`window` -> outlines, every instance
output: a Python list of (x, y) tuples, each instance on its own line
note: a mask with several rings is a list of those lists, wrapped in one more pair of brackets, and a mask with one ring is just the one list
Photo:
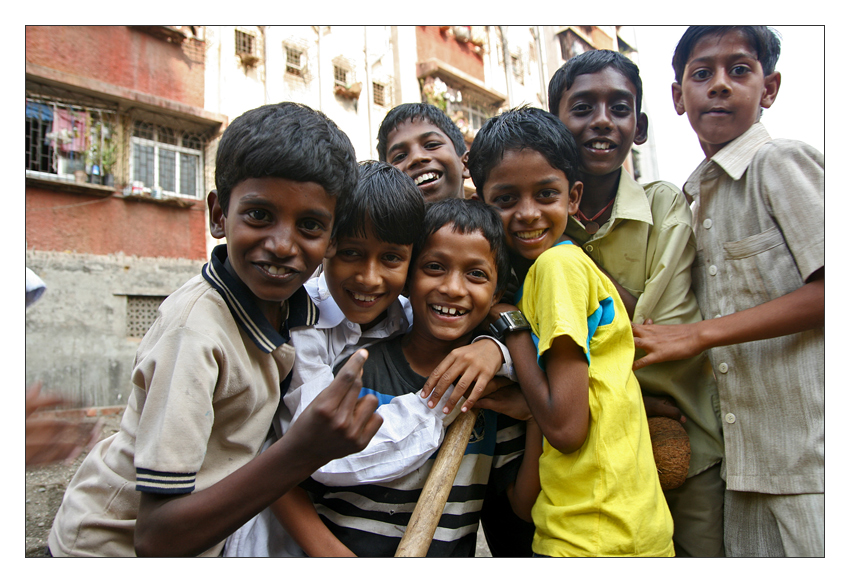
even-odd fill
[(373, 92), (373, 104), (381, 106), (386, 106), (387, 102), (386, 85), (382, 83), (373, 82), (372, 86)]
[(167, 296), (127, 296), (127, 305), (126, 336), (134, 338), (142, 338), (150, 328), (156, 319), (158, 314), (158, 309)]
[(253, 34), (237, 29), (235, 32), (235, 39), (236, 55), (246, 55), (253, 56), (256, 54), (255, 50), (256, 46), (256, 39)]
[(482, 126), (493, 114), (483, 107), (474, 103), (462, 102), (448, 102), (449, 114), (461, 114), (465, 120), (473, 134), (477, 132)]
[[(566, 61), (573, 57), (593, 49), (590, 45), (572, 30), (566, 30), (558, 35), (561, 51), (562, 60)], [(582, 27), (583, 32), (590, 33)]]
[(25, 160), (27, 173), (38, 177), (71, 181), (75, 180), (102, 183), (104, 176), (112, 173), (116, 158), (113, 136), (115, 112), (111, 110), (84, 106), (47, 97), (32, 96), (26, 99), (25, 131)]
[(334, 67), (334, 81), (336, 85), (349, 86), (349, 79), (350, 71), (342, 66), (335, 64)]
[(306, 66), (306, 56), (303, 50), (290, 46), (285, 46), (286, 64), (286, 73), (299, 76), (303, 76)]
[(142, 183), (143, 187), (152, 191), (159, 188), (164, 195), (201, 198), (202, 174), (202, 163), (204, 140), (201, 135), (140, 121), (135, 121), (131, 139), (131, 181)]

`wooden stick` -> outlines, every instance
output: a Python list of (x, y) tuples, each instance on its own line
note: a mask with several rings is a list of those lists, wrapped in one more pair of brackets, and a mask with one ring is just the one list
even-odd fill
[(410, 520), (396, 552), (395, 557), (422, 557), (426, 556), (462, 460), (477, 417), (478, 409), (465, 412), (458, 416), (448, 429), (442, 445), (424, 486)]

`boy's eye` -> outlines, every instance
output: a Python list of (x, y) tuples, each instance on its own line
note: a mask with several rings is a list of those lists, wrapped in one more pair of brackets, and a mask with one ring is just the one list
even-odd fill
[(491, 204), (504, 208), (510, 206), (515, 200), (514, 196), (506, 194), (504, 195), (500, 195), (492, 198)]
[(359, 256), (358, 250), (353, 249), (338, 249), (335, 254), (343, 258), (354, 258)]
[(393, 165), (398, 163), (402, 161), (406, 157), (406, 153), (400, 152), (396, 154), (395, 154), (390, 161), (390, 164)]
[(387, 254), (383, 256), (383, 260), (388, 263), (398, 263), (402, 261), (403, 260), (400, 255), (394, 254)]
[(748, 73), (750, 69), (745, 65), (738, 65), (733, 67), (731, 71), (731, 75), (739, 76), (744, 75)]
[(312, 234), (321, 233), (324, 229), (324, 225), (318, 221), (313, 219), (304, 219), (300, 224), (301, 229)]
[(627, 115), (631, 113), (632, 109), (631, 107), (625, 104), (616, 104), (611, 107), (611, 109), (614, 113), (618, 115)]
[(550, 199), (555, 197), (559, 194), (557, 191), (553, 190), (544, 190), (538, 193), (538, 197), (544, 199)]
[(474, 279), (487, 281), (489, 279), (487, 273), (484, 271), (479, 269), (475, 269), (471, 271), (470, 270), (469, 275)]
[(422, 269), (427, 272), (437, 272), (442, 271), (442, 267), (439, 263), (433, 262), (430, 262), (423, 264)]
[(583, 114), (588, 113), (593, 109), (587, 104), (583, 103), (579, 103), (574, 105), (571, 109), (571, 113), (580, 115)]
[(259, 209), (251, 209), (245, 213), (251, 220), (260, 222), (264, 222), (270, 220), (270, 215), (267, 210)]
[(692, 74), (692, 78), (696, 80), (704, 80), (710, 77), (710, 74), (708, 70), (704, 69), (699, 69)]

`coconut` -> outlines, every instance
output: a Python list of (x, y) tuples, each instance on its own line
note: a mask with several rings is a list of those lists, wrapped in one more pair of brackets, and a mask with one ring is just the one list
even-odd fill
[(688, 435), (680, 422), (667, 417), (656, 416), (648, 418), (649, 429), (653, 453), (661, 486), (664, 491), (676, 488), (683, 484), (687, 476), (690, 458), (690, 447)]

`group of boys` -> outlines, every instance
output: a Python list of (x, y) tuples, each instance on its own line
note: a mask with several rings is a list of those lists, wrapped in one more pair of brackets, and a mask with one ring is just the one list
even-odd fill
[[(459, 412), (471, 410), (478, 416), (428, 556), (473, 556), (479, 521), (495, 556), (823, 556), (823, 453), (823, 154), (799, 142), (771, 140), (758, 119), (777, 96), (779, 41), (766, 27), (690, 27), (676, 48), (673, 93), (677, 113), (687, 114), (707, 157), (685, 184), (685, 194), (667, 182), (638, 185), (623, 166), (632, 146), (646, 141), (648, 120), (640, 111), (642, 88), (637, 66), (615, 51), (592, 51), (572, 58), (549, 81), (549, 112), (521, 106), (486, 121), (468, 150), (459, 129), (438, 108), (406, 103), (388, 113), (378, 135), (379, 162), (356, 163), (351, 142), (324, 114), (290, 103), (260, 107), (235, 119), (219, 141), (215, 190), (208, 198), (212, 236), (225, 238), (201, 273), (169, 297), (136, 354), (132, 392), (119, 433), (95, 445), (68, 488), (48, 541), (51, 555), (393, 556), (449, 425)], [(657, 474), (646, 417), (661, 415), (682, 422), (690, 440), (691, 460), (684, 485), (663, 492)], [(470, 201), (463, 196), (466, 177), (476, 185)]]

